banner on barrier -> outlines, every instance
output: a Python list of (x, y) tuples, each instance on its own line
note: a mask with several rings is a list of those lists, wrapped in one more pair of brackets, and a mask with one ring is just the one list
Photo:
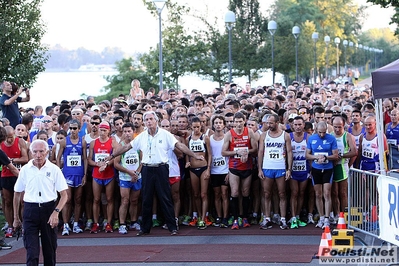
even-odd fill
[(395, 245), (399, 245), (399, 179), (383, 175), (380, 175), (378, 179), (379, 205), (379, 212), (378, 219), (379, 217), (380, 238)]

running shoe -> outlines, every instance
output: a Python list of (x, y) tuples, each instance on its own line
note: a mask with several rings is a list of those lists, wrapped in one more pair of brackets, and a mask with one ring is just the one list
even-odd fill
[(154, 219), (152, 219), (152, 227), (159, 227), (161, 225), (159, 221), (160, 220)]
[(228, 226), (232, 226), (234, 221), (234, 217), (232, 215), (228, 220)]
[(62, 236), (69, 235), (69, 225), (68, 224), (64, 224), (62, 232)]
[(266, 219), (264, 219), (265, 223), (264, 225), (260, 226), (261, 227), (259, 228), (264, 230), (272, 228), (273, 223), (268, 219), (264, 218)]
[(251, 226), (247, 219), (248, 218), (243, 218), (242, 224), (244, 225), (241, 225), (245, 228), (250, 227)]
[(242, 218), (240, 217), (238, 217), (238, 223), (239, 227), (242, 227), (243, 223)]
[(105, 227), (105, 232), (108, 233), (112, 233), (113, 231), (113, 229), (110, 223), (107, 223)]
[(197, 226), (198, 220), (198, 218), (197, 217), (193, 217), (193, 218), (189, 224), (189, 226)]
[(130, 225), (130, 229), (137, 230), (135, 231), (140, 231), (141, 229), (141, 227), (139, 223), (136, 222)]
[(281, 218), (279, 214), (274, 214), (272, 220), (273, 223), (276, 224), (280, 224), (280, 222)]
[(304, 222), (299, 219), (296, 219), (297, 223), (299, 227), (303, 227), (307, 226), (307, 223)]
[(171, 235), (172, 236), (174, 236), (178, 234), (178, 231), (176, 230), (172, 230)]
[(324, 219), (324, 223), (323, 224), (322, 229), (325, 229), (327, 226), (330, 227), (330, 223), (329, 219)]
[(5, 250), (11, 249), (12, 247), (11, 245), (6, 243), (3, 238), (2, 240), (1, 238), (0, 243), (0, 249)]
[(81, 233), (84, 231), (77, 225), (75, 226), (73, 226), (73, 233)]
[(12, 238), (14, 233), (13, 229), (14, 228), (10, 227), (6, 230), (5, 237), (8, 238)]
[(291, 223), (290, 228), (293, 229), (298, 228), (298, 223), (297, 219), (293, 217), (290, 221), (291, 221), (290, 225)]
[(218, 216), (213, 224), (213, 226), (218, 227), (220, 227), (221, 221), (221, 220)]
[(319, 220), (315, 227), (318, 228), (323, 228), (324, 225), (323, 220), (324, 219), (319, 219)]
[(214, 223), (215, 221), (215, 220), (211, 214), (210, 213), (207, 217), (210, 222)]
[(239, 229), (239, 225), (237, 220), (234, 220), (234, 221), (231, 227), (232, 230), (236, 229), (237, 231)]
[(288, 228), (287, 224), (285, 219), (281, 219), (280, 224), (280, 229), (284, 230)]
[(113, 230), (118, 230), (120, 226), (120, 224), (119, 220), (115, 220), (113, 227)]
[(127, 230), (126, 225), (120, 225), (118, 229), (119, 234), (127, 234)]
[(188, 226), (191, 220), (191, 217), (187, 215), (184, 215), (183, 218), (182, 224)]
[(179, 229), (179, 218), (177, 217), (175, 217), (176, 230), (178, 231)]
[(261, 216), (261, 218), (259, 222), (260, 227), (265, 226), (267, 221), (266, 222), (266, 217), (265, 216)]
[(107, 230), (106, 229), (106, 227), (108, 223), (107, 219), (104, 219), (101, 226), (103, 231)]
[(201, 230), (203, 230), (207, 228), (206, 222), (200, 219), (198, 222), (197, 228)]
[(94, 233), (97, 234), (99, 231), (99, 224), (97, 223), (93, 223), (91, 228), (90, 233)]
[[(207, 216), (206, 216), (204, 220), (204, 221), (206, 225), (207, 226), (208, 226), (212, 225), (215, 221), (212, 222), (210, 218)], [(214, 220), (213, 217), (212, 219)]]
[(257, 217), (255, 217), (253, 216), (250, 221), (250, 224), (253, 225), (257, 225), (258, 224)]
[(164, 229), (168, 230), (168, 228), (167, 224), (165, 224), (161, 227)]
[(8, 222), (7, 221), (3, 227), (2, 227), (1, 231), (5, 232), (5, 230), (6, 232), (9, 226)]
[(226, 218), (223, 218), (221, 223), (220, 224), (220, 228), (228, 228), (228, 222)]
[(307, 223), (310, 224), (315, 224), (315, 221), (313, 219), (313, 214), (311, 213), (308, 214), (308, 219)]
[(93, 224), (93, 220), (92, 219), (88, 219), (86, 223), (85, 230), (86, 231), (91, 231), (92, 226)]

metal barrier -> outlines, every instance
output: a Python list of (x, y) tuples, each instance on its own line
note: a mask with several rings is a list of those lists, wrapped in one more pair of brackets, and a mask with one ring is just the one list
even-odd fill
[(379, 198), (378, 199), (377, 180), (379, 174), (374, 173), (351, 168), (349, 173), (348, 182), (348, 209), (347, 216), (348, 228), (374, 237), (379, 238), (378, 204)]

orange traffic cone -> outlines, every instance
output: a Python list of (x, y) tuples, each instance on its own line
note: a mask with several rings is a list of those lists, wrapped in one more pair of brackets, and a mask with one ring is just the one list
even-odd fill
[(332, 237), (331, 232), (329, 226), (326, 226), (324, 230), (324, 232), (326, 235), (327, 241), (328, 239), (328, 244), (331, 249), (332, 245)]
[(344, 212), (340, 212), (337, 226), (336, 230), (337, 229), (347, 229), (345, 222), (344, 216)]
[(320, 257), (326, 257), (330, 256), (331, 247), (329, 245), (328, 240), (326, 235), (323, 231), (321, 241), (320, 240), (319, 250), (317, 256)]

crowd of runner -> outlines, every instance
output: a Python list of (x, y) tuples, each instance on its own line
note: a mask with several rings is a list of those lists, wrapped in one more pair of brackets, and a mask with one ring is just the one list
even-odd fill
[[(297, 82), (285, 87), (280, 84), (254, 88), (247, 82), (244, 87), (226, 82), (224, 87), (214, 89), (211, 94), (203, 94), (195, 89), (190, 92), (166, 89), (156, 94), (153, 88), (145, 93), (138, 80), (134, 80), (129, 94), (96, 103), (93, 98), (63, 101), (48, 107), (19, 108), (19, 115), (9, 111), (10, 105), (29, 100), (29, 92), (8, 82), (2, 82), (3, 96), (0, 101), (4, 116), (0, 121), (0, 134), (1, 148), (18, 170), (32, 158), (29, 146), (34, 139), (46, 140), (50, 148), (48, 159), (61, 168), (68, 184), (68, 202), (60, 214), (62, 236), (87, 231), (91, 233), (117, 231), (124, 235), (130, 230), (141, 231), (142, 196), (141, 153), (132, 149), (110, 161), (113, 151), (131, 142), (145, 130), (143, 115), (153, 110), (157, 116), (158, 127), (172, 133), (177, 141), (188, 147), (196, 156), (189, 156), (177, 148), (168, 152), (169, 186), (162, 189), (170, 189), (177, 226), (185, 225), (205, 229), (212, 226), (236, 230), (252, 226), (267, 230), (275, 225), (282, 229), (311, 225), (322, 228), (336, 222), (339, 213), (344, 211), (348, 204), (347, 178), (351, 167), (376, 172), (380, 171), (375, 112), (372, 91), (367, 85), (359, 87), (346, 77), (311, 87)], [(396, 108), (399, 98), (384, 100), (384, 121), (387, 137), (384, 157), (391, 168), (398, 168), (399, 112)], [(3, 166), (1, 175), (2, 207), (7, 222), (3, 229), (6, 237), (16, 236), (13, 227), (13, 201), (14, 185), (18, 177), (10, 167)], [(168, 228), (160, 208), (164, 195), (153, 194), (152, 226)]]

